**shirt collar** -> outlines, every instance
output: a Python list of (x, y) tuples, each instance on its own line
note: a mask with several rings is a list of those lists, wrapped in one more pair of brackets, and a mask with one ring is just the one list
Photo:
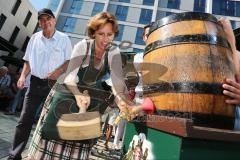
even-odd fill
[[(57, 40), (58, 38), (58, 31), (56, 29), (52, 38), (49, 39)], [(41, 33), (41, 38), (46, 39), (48, 38), (44, 37), (42, 30)]]
[(55, 40), (59, 39), (58, 38), (58, 31), (56, 29), (52, 38)]

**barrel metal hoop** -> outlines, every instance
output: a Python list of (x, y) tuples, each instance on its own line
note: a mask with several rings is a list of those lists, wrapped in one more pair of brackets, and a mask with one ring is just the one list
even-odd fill
[(146, 46), (144, 56), (150, 52), (156, 49), (172, 45), (183, 44), (205, 44), (216, 45), (221, 46), (225, 48), (231, 48), (230, 45), (227, 40), (221, 37), (215, 35), (201, 34), (197, 34), (193, 35), (181, 35), (173, 37), (170, 37), (163, 40), (158, 40)]
[(144, 94), (161, 93), (190, 93), (207, 94), (212, 94), (223, 95), (223, 91), (222, 84), (218, 83), (199, 82), (160, 82), (158, 83), (157, 83), (146, 85), (143, 86), (143, 92)]
[(151, 25), (149, 33), (150, 34), (156, 30), (157, 29), (165, 25), (166, 25), (177, 22), (181, 21), (185, 21), (196, 20), (209, 21), (217, 24), (218, 21), (216, 17), (208, 13), (194, 12), (183, 12), (185, 13), (181, 13), (173, 14), (171, 15), (158, 20), (154, 23)]

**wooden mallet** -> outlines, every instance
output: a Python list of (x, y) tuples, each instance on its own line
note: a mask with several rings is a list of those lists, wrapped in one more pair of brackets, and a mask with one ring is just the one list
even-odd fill
[[(80, 107), (79, 113), (62, 114), (59, 119), (56, 126), (57, 126), (60, 138), (64, 140), (83, 140), (96, 138), (101, 136), (102, 135), (100, 121), (100, 116), (99, 112), (86, 112), (86, 109), (82, 107)], [(65, 107), (68, 105), (69, 107), (69, 105), (70, 104), (65, 104)], [(64, 105), (64, 104), (62, 104), (60, 105)]]

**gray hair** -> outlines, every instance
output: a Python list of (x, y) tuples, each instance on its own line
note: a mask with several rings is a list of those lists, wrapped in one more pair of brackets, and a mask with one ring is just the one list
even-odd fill
[(2, 66), (0, 69), (3, 70), (8, 71), (8, 68), (6, 66)]

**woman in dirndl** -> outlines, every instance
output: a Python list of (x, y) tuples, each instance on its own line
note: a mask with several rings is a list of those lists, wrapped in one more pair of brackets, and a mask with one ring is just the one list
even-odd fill
[[(88, 24), (88, 35), (91, 39), (87, 40), (83, 40), (77, 43), (74, 48), (64, 81), (65, 88), (58, 89), (59, 84), (57, 82), (50, 92), (45, 102), (42, 113), (30, 144), (29, 150), (28, 159), (41, 159), (45, 160), (52, 159), (61, 159), (65, 160), (88, 159), (89, 157), (90, 151), (95, 141), (93, 140), (78, 141), (58, 140), (54, 140), (44, 139), (42, 135), (42, 126), (51, 108), (55, 106), (55, 103), (67, 98), (74, 99), (77, 106), (85, 107), (86, 111), (93, 110), (101, 110), (101, 102), (90, 98), (87, 93), (83, 93), (78, 89), (77, 85), (85, 85), (92, 88), (102, 89), (101, 83), (105, 75), (110, 73), (113, 84), (112, 89), (118, 106), (121, 110), (122, 101), (126, 99), (126, 86), (123, 78), (121, 57), (119, 48), (115, 46), (110, 45), (113, 40), (115, 35), (118, 33), (119, 29), (116, 19), (114, 16), (107, 12), (102, 12), (91, 18)], [(62, 92), (70, 92), (69, 97), (64, 94), (59, 94), (58, 90)]]

